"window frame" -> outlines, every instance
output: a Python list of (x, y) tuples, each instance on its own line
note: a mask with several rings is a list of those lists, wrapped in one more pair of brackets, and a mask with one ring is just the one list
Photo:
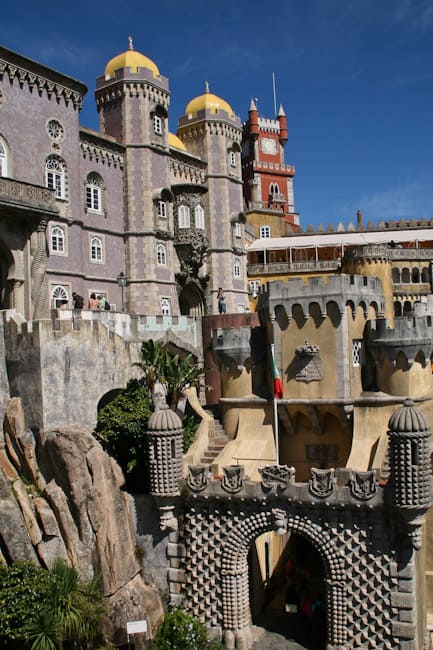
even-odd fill
[(271, 226), (267, 225), (261, 225), (259, 228), (259, 238), (262, 239), (267, 239), (271, 238)]
[(157, 135), (162, 136), (163, 134), (163, 119), (160, 115), (156, 114), (152, 114), (152, 125), (153, 133)]
[[(101, 235), (93, 233), (94, 234), (89, 234), (89, 259), (90, 263), (95, 264), (105, 264), (105, 244), (104, 239)], [(100, 246), (96, 247), (94, 243), (96, 241), (100, 242)], [(98, 251), (100, 251), (100, 259), (98, 256)], [(95, 258), (93, 255), (93, 251), (95, 251)]]
[[(65, 226), (55, 223), (50, 225), (49, 238), (49, 247), (50, 255), (63, 256), (68, 256), (67, 247), (67, 232)], [(62, 236), (55, 235), (56, 231), (60, 232)], [(61, 246), (58, 245), (61, 240)]]
[(363, 343), (363, 339), (352, 339), (352, 367), (362, 367), (363, 363), (364, 347)]
[(168, 215), (167, 202), (162, 200), (158, 200), (157, 203), (157, 214), (159, 218), (167, 219)]
[[(160, 297), (160, 304), (161, 312), (162, 316), (170, 316), (172, 315), (171, 306), (171, 299), (168, 297)], [(164, 305), (166, 305), (167, 309), (165, 311)]]
[(9, 157), (8, 148), (4, 139), (0, 135), (0, 177), (10, 177), (9, 166)]
[[(69, 304), (71, 299), (70, 296), (70, 285), (52, 284), (50, 294), (50, 309), (58, 309), (61, 307), (54, 303), (55, 300), (67, 300)], [(63, 291), (64, 293), (63, 297), (55, 297), (54, 294), (57, 291), (59, 294), (59, 290)]]
[(203, 207), (202, 204), (198, 203), (194, 208), (194, 220), (195, 228), (203, 230), (205, 229), (205, 212)]
[(237, 279), (241, 278), (241, 262), (239, 258), (235, 258), (233, 262), (233, 277)]
[(156, 252), (156, 262), (158, 266), (167, 266), (167, 250), (165, 245), (162, 241), (157, 243)]
[(189, 206), (185, 204), (180, 204), (178, 208), (178, 228), (183, 229), (190, 228), (191, 218), (191, 211)]
[[(47, 156), (45, 163), (45, 186), (49, 189), (54, 190), (56, 200), (66, 200), (67, 196), (66, 187), (66, 167), (64, 161), (57, 156)], [(59, 169), (49, 168), (50, 163), (51, 165), (57, 164)]]
[[(94, 172), (92, 172), (87, 175), (85, 185), (85, 203), (86, 211), (99, 214), (103, 214), (104, 210), (104, 191), (103, 180), (101, 176)], [(96, 196), (98, 205), (95, 208), (95, 196)]]

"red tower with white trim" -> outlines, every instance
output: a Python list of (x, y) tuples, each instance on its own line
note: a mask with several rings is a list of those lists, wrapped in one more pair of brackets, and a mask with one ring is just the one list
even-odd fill
[(284, 149), (288, 139), (287, 120), (284, 110), (281, 105), (276, 119), (260, 118), (255, 101), (251, 100), (248, 120), (243, 127), (242, 150), (242, 167), (244, 190), (244, 198), (247, 209), (264, 209), (280, 213), (285, 223), (285, 230), (294, 231), (299, 224), (299, 215), (295, 212), (293, 182), (295, 171), (294, 166), (286, 164), (284, 158)]

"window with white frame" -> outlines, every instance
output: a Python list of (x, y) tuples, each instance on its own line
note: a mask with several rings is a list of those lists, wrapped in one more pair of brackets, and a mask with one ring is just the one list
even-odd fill
[(57, 285), (52, 288), (51, 294), (51, 307), (54, 309), (62, 308), (64, 306), (68, 304), (69, 300), (68, 290), (67, 287), (61, 285)]
[(259, 291), (260, 286), (261, 284), (260, 280), (250, 280), (248, 284), (249, 292), (254, 297), (256, 297)]
[(233, 275), (235, 278), (239, 278), (241, 275), (241, 264), (239, 259), (237, 258), (236, 257), (233, 263)]
[(230, 151), (229, 154), (229, 158), (230, 166), (232, 167), (236, 167), (236, 154), (234, 151)]
[(178, 211), (178, 227), (181, 228), (189, 228), (190, 226), (190, 210), (189, 206), (184, 205), (180, 205)]
[(260, 229), (259, 234), (260, 238), (270, 238), (271, 236), (271, 230), (270, 226), (266, 225), (264, 226), (260, 226)]
[(8, 176), (9, 173), (8, 168), (8, 158), (6, 145), (0, 136), (0, 176), (4, 176), (2, 177)]
[(162, 243), (158, 243), (157, 246), (157, 264), (161, 266), (165, 266), (167, 263), (167, 259), (166, 248), (164, 244)]
[(236, 238), (240, 238), (241, 236), (241, 225), (239, 222), (235, 222), (234, 227), (235, 232), (235, 236)]
[(360, 367), (363, 362), (363, 339), (352, 340), (352, 363), (353, 367)]
[(271, 183), (270, 185), (270, 189), (269, 191), (272, 196), (276, 196), (280, 194), (280, 190), (278, 184), (276, 183)]
[(92, 173), (87, 176), (86, 183), (86, 209), (92, 211), (101, 213), (103, 209), (102, 201), (102, 197), (103, 183), (102, 178), (98, 175), (100, 174)]
[(46, 161), (46, 187), (55, 191), (55, 197), (58, 199), (66, 199), (66, 176), (64, 163), (61, 159), (55, 156), (50, 156)]
[(157, 211), (158, 217), (163, 218), (167, 218), (167, 205), (165, 201), (160, 200), (157, 204)]
[(96, 262), (100, 263), (104, 261), (104, 257), (103, 242), (102, 238), (97, 236), (90, 236), (90, 258), (91, 262)]
[(204, 217), (204, 210), (202, 205), (200, 204), (199, 204), (195, 206), (194, 213), (195, 223), (195, 227), (199, 229), (203, 229), (205, 228)]
[(163, 296), (160, 300), (161, 312), (162, 315), (169, 316), (171, 315), (171, 302), (170, 298), (163, 298)]
[(50, 253), (56, 255), (66, 255), (66, 235), (65, 230), (63, 227), (56, 225), (52, 225), (50, 232)]
[(53, 141), (60, 142), (64, 139), (64, 129), (62, 125), (58, 120), (54, 119), (50, 119), (46, 125), (47, 132), (50, 137)]
[(163, 122), (162, 118), (158, 115), (153, 115), (152, 120), (152, 125), (154, 133), (158, 135), (162, 135), (163, 131)]

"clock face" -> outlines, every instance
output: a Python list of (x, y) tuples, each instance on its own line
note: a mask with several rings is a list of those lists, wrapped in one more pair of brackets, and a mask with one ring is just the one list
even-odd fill
[(277, 151), (277, 145), (275, 140), (270, 138), (262, 138), (261, 141), (261, 148), (263, 153), (270, 154), (275, 154)]

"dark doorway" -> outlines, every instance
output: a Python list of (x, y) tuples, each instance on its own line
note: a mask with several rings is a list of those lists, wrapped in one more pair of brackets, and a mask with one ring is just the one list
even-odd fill
[(325, 650), (327, 637), (326, 614), (326, 594), (325, 569), (319, 553), (307, 539), (299, 535), (291, 534), (283, 553), (270, 574), (269, 569), (270, 560), (266, 555), (266, 544), (263, 560), (266, 576), (260, 585), (260, 578), (263, 574), (259, 567), (259, 561), (255, 545), (251, 550), (249, 556), (250, 578), (250, 604), (253, 624), (297, 642), (304, 648), (310, 650)]

